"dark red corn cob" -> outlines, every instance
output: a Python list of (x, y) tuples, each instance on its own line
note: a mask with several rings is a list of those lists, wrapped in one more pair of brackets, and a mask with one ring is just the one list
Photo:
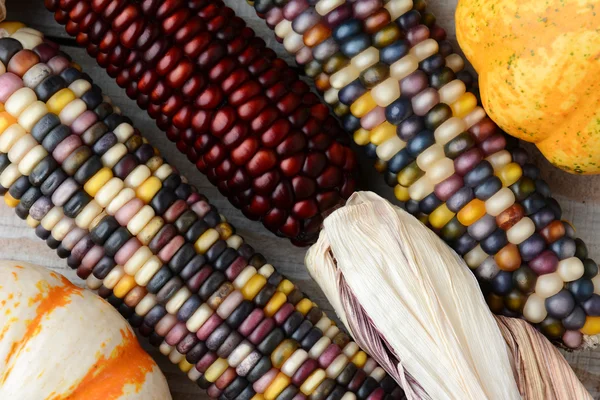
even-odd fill
[(47, 0), (45, 5), (55, 12), (55, 17), (99, 63), (140, 107), (145, 109), (167, 136), (226, 197), (250, 219), (261, 220), (268, 229), (300, 245), (309, 244), (316, 239), (325, 212), (345, 201), (354, 190), (356, 159), (345, 141), (342, 129), (318, 98), (287, 64), (276, 56), (233, 11), (220, 2), (194, 1), (190, 2), (149, 0), (137, 3), (120, 0), (59, 1)]

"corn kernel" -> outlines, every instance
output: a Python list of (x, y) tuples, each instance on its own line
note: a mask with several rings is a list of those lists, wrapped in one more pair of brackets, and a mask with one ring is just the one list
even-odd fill
[(474, 94), (469, 92), (465, 92), (456, 102), (450, 105), (454, 116), (460, 118), (464, 117), (474, 110), (477, 105), (477, 100)]
[(35, 229), (40, 223), (40, 221), (36, 220), (30, 215), (28, 215), (26, 219), (26, 222), (28, 226)]
[(265, 315), (268, 317), (272, 317), (285, 303), (288, 297), (284, 293), (277, 291), (271, 298), (265, 306), (264, 309)]
[(113, 176), (112, 169), (105, 167), (101, 169), (84, 184), (84, 189), (90, 196), (94, 197), (97, 193)]
[(203, 254), (207, 252), (213, 244), (219, 240), (219, 234), (216, 230), (211, 228), (204, 232), (197, 240), (194, 245), (195, 249), (198, 253)]
[(364, 146), (370, 143), (370, 131), (367, 130), (363, 128), (360, 128), (354, 132), (353, 138), (356, 144), (360, 146)]
[(364, 351), (359, 351), (353, 356), (351, 360), (358, 368), (362, 368), (365, 364), (367, 360), (368, 356), (367, 355)]
[(298, 302), (296, 306), (296, 310), (305, 315), (313, 308), (313, 304), (312, 303), (308, 298), (304, 298)]
[(133, 288), (137, 286), (134, 277), (130, 275), (124, 275), (119, 281), (113, 290), (113, 294), (118, 298), (124, 298)]
[(405, 202), (409, 200), (410, 200), (409, 191), (408, 193), (408, 188), (405, 187), (399, 184), (394, 187), (394, 194), (396, 198), (400, 201)]
[(308, 377), (300, 387), (300, 391), (307, 396), (313, 393), (318, 386), (324, 381), (326, 377), (326, 373), (322, 368), (318, 368)]
[(445, 203), (437, 207), (429, 216), (429, 221), (432, 227), (439, 229), (443, 228), (455, 215), (455, 213), (449, 210)]
[(360, 97), (350, 106), (350, 110), (353, 115), (358, 118), (361, 118), (374, 108), (377, 106), (371, 95), (370, 91), (368, 91)]
[(229, 365), (226, 360), (222, 358), (218, 358), (209, 366), (204, 375), (205, 379), (209, 382), (214, 382), (228, 369)]
[(277, 288), (277, 291), (283, 292), (284, 294), (289, 295), (295, 287), (293, 283), (287, 279), (283, 279), (279, 284)]
[(594, 335), (600, 334), (600, 317), (598, 316), (588, 316), (584, 325), (581, 329), (580, 331), (585, 335), (593, 336)]
[(259, 274), (255, 274), (241, 289), (242, 294), (246, 300), (252, 300), (260, 291), (267, 283), (267, 279), (263, 276)]
[(3, 112), (0, 112), (0, 134), (4, 132), (9, 126), (14, 124), (18, 122), (17, 121), (12, 115), (5, 111), (1, 111)]
[(20, 29), (26, 27), (26, 25), (20, 22), (14, 21), (5, 21), (1, 23), (0, 24), (0, 29), (2, 29), (6, 30), (9, 35), (11, 35)]
[(156, 176), (152, 176), (145, 180), (136, 190), (137, 197), (144, 201), (144, 203), (148, 204), (156, 194), (162, 187), (162, 183)]
[(370, 135), (370, 140), (372, 144), (379, 145), (392, 137), (396, 137), (396, 126), (393, 125), (386, 121), (385, 121), (379, 125), (371, 130)]
[(523, 173), (521, 166), (518, 164), (513, 162), (506, 165), (498, 170), (496, 174), (501, 181), (504, 187), (510, 186), (518, 181), (521, 177)]
[(457, 217), (460, 223), (466, 226), (470, 226), (471, 225), (485, 215), (486, 211), (485, 202), (478, 199), (474, 199), (465, 206), (458, 212)]
[(407, 187), (411, 185), (415, 182), (426, 173), (418, 167), (416, 162), (413, 162), (407, 166), (400, 171), (397, 178), (400, 185)]
[(280, 372), (277, 375), (266, 390), (264, 394), (264, 400), (275, 400), (291, 382), (291, 378)]
[(4, 196), (4, 200), (7, 206), (13, 208), (14, 208), (19, 204), (20, 200), (16, 199), (8, 192), (6, 192)]
[(72, 101), (76, 98), (74, 92), (67, 88), (63, 88), (50, 97), (46, 103), (49, 112), (58, 115), (63, 108)]

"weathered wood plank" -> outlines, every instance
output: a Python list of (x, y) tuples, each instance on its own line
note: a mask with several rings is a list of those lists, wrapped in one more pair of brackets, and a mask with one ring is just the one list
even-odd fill
[[(177, 150), (156, 127), (151, 119), (137, 107), (102, 69), (81, 48), (65, 47), (66, 51), (85, 69), (123, 111), (126, 115), (130, 116), (152, 144), (159, 148), (162, 154), (208, 196), (219, 209), (237, 228), (239, 233), (253, 246), (258, 249), (283, 273), (294, 279), (305, 292), (331, 314), (331, 308), (318, 287), (309, 277), (303, 264), (304, 250), (295, 247), (285, 240), (274, 237), (258, 223), (249, 221), (224, 198)], [(579, 235), (587, 241), (592, 256), (600, 260), (600, 234), (597, 230), (600, 225), (600, 177), (574, 177), (552, 168), (532, 149), (546, 178), (564, 208), (564, 217), (571, 220), (578, 229)], [(79, 285), (83, 284), (73, 271), (51, 250), (7, 207), (0, 205), (0, 254), (2, 258), (27, 261), (47, 266), (62, 273)], [(52, 14), (44, 9), (42, 0), (7, 0), (8, 19), (21, 20), (53, 37), (68, 38), (63, 28), (54, 21)], [(144, 344), (160, 365), (168, 379), (174, 400), (207, 399), (204, 394), (164, 357), (142, 340)], [(577, 375), (583, 380), (595, 398), (600, 400), (600, 351), (566, 354)], [(265, 24), (243, 0), (225, 0), (274, 50), (289, 62), (293, 61)], [(363, 188), (375, 191), (392, 200), (393, 194), (371, 166), (372, 161), (365, 158), (359, 150), (363, 172), (361, 181)], [(449, 39), (455, 43), (453, 12), (457, 0), (443, 1), (433, 1), (429, 8), (437, 17), (438, 23), (448, 31)]]

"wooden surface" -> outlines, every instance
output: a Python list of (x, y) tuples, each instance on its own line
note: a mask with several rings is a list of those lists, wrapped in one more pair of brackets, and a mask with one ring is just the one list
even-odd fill
[[(315, 283), (311, 281), (303, 265), (304, 250), (294, 247), (286, 240), (275, 237), (258, 223), (249, 221), (222, 196), (195, 167), (182, 156), (146, 114), (138, 108), (84, 50), (70, 46), (63, 46), (63, 50), (67, 51), (92, 77), (144, 134), (154, 146), (215, 204), (250, 244), (263, 253), (273, 265), (296, 282), (307, 294), (332, 316), (331, 308)], [(564, 217), (574, 223), (580, 236), (586, 240), (592, 257), (600, 261), (600, 177), (575, 177), (556, 170), (543, 160), (535, 150), (530, 148), (556, 196), (564, 210)], [(47, 266), (62, 273), (77, 284), (82, 284), (73, 271), (68, 268), (65, 261), (61, 259), (39, 239), (30, 228), (2, 203), (0, 207), (0, 254), (2, 258), (27, 261)], [(68, 38), (63, 28), (54, 21), (51, 13), (45, 10), (42, 0), (7, 0), (8, 18), (22, 21), (51, 37)], [(566, 357), (595, 399), (600, 399), (600, 350), (566, 354)], [(164, 357), (143, 343), (160, 365), (168, 379), (175, 400), (208, 399), (206, 395)], [(290, 63), (291, 59), (280, 44), (275, 41), (272, 33), (243, 0), (225, 0), (268, 44)], [(392, 193), (372, 167), (370, 161), (362, 158), (362, 188), (375, 191), (393, 200)], [(450, 38), (454, 40), (453, 11), (457, 0), (434, 0), (430, 6), (440, 24), (448, 30)]]

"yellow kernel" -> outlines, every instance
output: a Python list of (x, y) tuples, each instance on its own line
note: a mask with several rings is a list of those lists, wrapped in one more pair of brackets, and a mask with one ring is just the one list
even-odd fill
[(164, 225), (164, 221), (162, 217), (155, 216), (146, 225), (138, 234), (136, 237), (143, 245), (147, 246), (154, 237), (158, 232)]
[(285, 303), (288, 297), (283, 293), (278, 291), (273, 295), (264, 308), (264, 312), (267, 317), (272, 317)]
[(600, 316), (587, 316), (586, 321), (584, 325), (581, 329), (580, 331), (585, 335), (593, 336), (599, 334), (600, 334)]
[(409, 191), (408, 193), (408, 188), (399, 184), (394, 187), (394, 194), (396, 198), (400, 201), (406, 202), (406, 201), (410, 200)]
[(341, 117), (342, 117), (348, 113), (349, 107), (346, 105), (340, 102), (334, 106), (333, 110), (336, 116)]
[(358, 368), (362, 368), (365, 364), (367, 360), (367, 354), (363, 351), (359, 351), (353, 356), (351, 360)]
[(264, 393), (264, 400), (275, 400), (283, 391), (287, 387), (291, 381), (291, 378), (290, 378), (281, 372), (279, 372), (268, 387)]
[(462, 118), (469, 114), (477, 105), (477, 100), (474, 94), (469, 92), (465, 92), (462, 96), (458, 98), (458, 100), (451, 105), (452, 112), (454, 117)]
[(189, 372), (194, 365), (189, 363), (184, 357), (179, 363), (178, 365), (181, 371), (185, 373)]
[(215, 228), (219, 234), (221, 238), (221, 239), (226, 240), (233, 234), (233, 230), (232, 226), (228, 223), (227, 222), (223, 222), (219, 224), (215, 227)]
[(295, 287), (293, 283), (287, 279), (283, 279), (279, 284), (277, 288), (277, 291), (283, 292), (284, 294), (289, 295)]
[(360, 128), (354, 132), (353, 138), (356, 144), (360, 146), (364, 146), (370, 143), (370, 131), (367, 130), (363, 128)]
[(148, 204), (156, 194), (162, 187), (162, 182), (156, 176), (151, 176), (139, 186), (136, 190), (136, 196), (141, 199), (144, 203)]
[(4, 200), (7, 206), (13, 208), (14, 208), (19, 204), (20, 200), (16, 199), (8, 192), (6, 192), (4, 196)]
[(443, 228), (455, 215), (455, 213), (449, 210), (445, 203), (437, 207), (429, 216), (429, 221), (432, 227), (439, 229)]
[(410, 186), (414, 183), (426, 173), (420, 169), (415, 161), (414, 161), (399, 172), (397, 178), (399, 184), (408, 188)]
[(372, 97), (370, 91), (368, 91), (361, 96), (350, 106), (350, 110), (353, 115), (358, 118), (362, 117), (372, 110), (372, 109), (376, 107), (376, 103)]
[(396, 126), (393, 125), (386, 121), (385, 121), (379, 125), (371, 130), (370, 135), (370, 140), (372, 144), (378, 145), (382, 144), (382, 143), (391, 138), (396, 136)]
[(194, 245), (195, 249), (198, 253), (203, 254), (207, 252), (213, 244), (219, 240), (219, 234), (216, 230), (211, 228), (204, 232), (197, 240)]
[(113, 176), (112, 169), (105, 167), (101, 169), (84, 184), (84, 189), (90, 196), (94, 197), (97, 193)]
[(521, 177), (523, 173), (521, 166), (518, 164), (513, 162), (506, 165), (498, 170), (496, 174), (501, 181), (504, 187), (510, 186), (518, 181)]
[(137, 286), (134, 277), (129, 275), (124, 275), (113, 289), (113, 294), (118, 298), (124, 298), (133, 288)]
[(78, 64), (74, 62), (72, 62), (71, 65), (71, 67), (81, 72), (82, 71), (82, 67)]
[(209, 366), (204, 375), (205, 379), (210, 382), (214, 383), (225, 371), (229, 366), (226, 360), (222, 358), (218, 358)]
[(58, 115), (63, 108), (72, 101), (76, 98), (74, 92), (67, 88), (63, 88), (50, 97), (46, 103), (49, 112)]
[(28, 226), (35, 229), (40, 223), (40, 221), (36, 220), (30, 215), (28, 215), (26, 219), (26, 222)]
[(259, 274), (255, 274), (241, 289), (242, 294), (246, 300), (252, 300), (260, 291), (266, 284), (268, 280), (264, 276)]
[(26, 27), (26, 25), (20, 22), (14, 21), (5, 21), (1, 23), (0, 24), (0, 29), (2, 29), (6, 30), (9, 35), (11, 35), (20, 29)]
[(307, 298), (305, 298), (301, 300), (296, 304), (296, 310), (305, 315), (313, 308), (313, 303)]
[(264, 400), (264, 396), (262, 395), (263, 394), (257, 393), (250, 399), (253, 400)]
[(274, 368), (281, 369), (282, 366), (287, 360), (298, 348), (299, 344), (296, 340), (290, 339), (285, 339), (274, 349), (270, 356), (271, 362)]
[(12, 115), (5, 111), (1, 111), (3, 112), (0, 112), (0, 134), (4, 132), (8, 127), (16, 123), (17, 123), (17, 119), (12, 116)]
[(313, 393), (316, 388), (324, 381), (326, 377), (326, 373), (322, 368), (318, 368), (308, 377), (300, 387), (300, 391), (307, 396)]
[(469, 226), (478, 220), (486, 214), (485, 202), (478, 199), (474, 199), (466, 205), (458, 212), (457, 217), (459, 222), (465, 226)]

